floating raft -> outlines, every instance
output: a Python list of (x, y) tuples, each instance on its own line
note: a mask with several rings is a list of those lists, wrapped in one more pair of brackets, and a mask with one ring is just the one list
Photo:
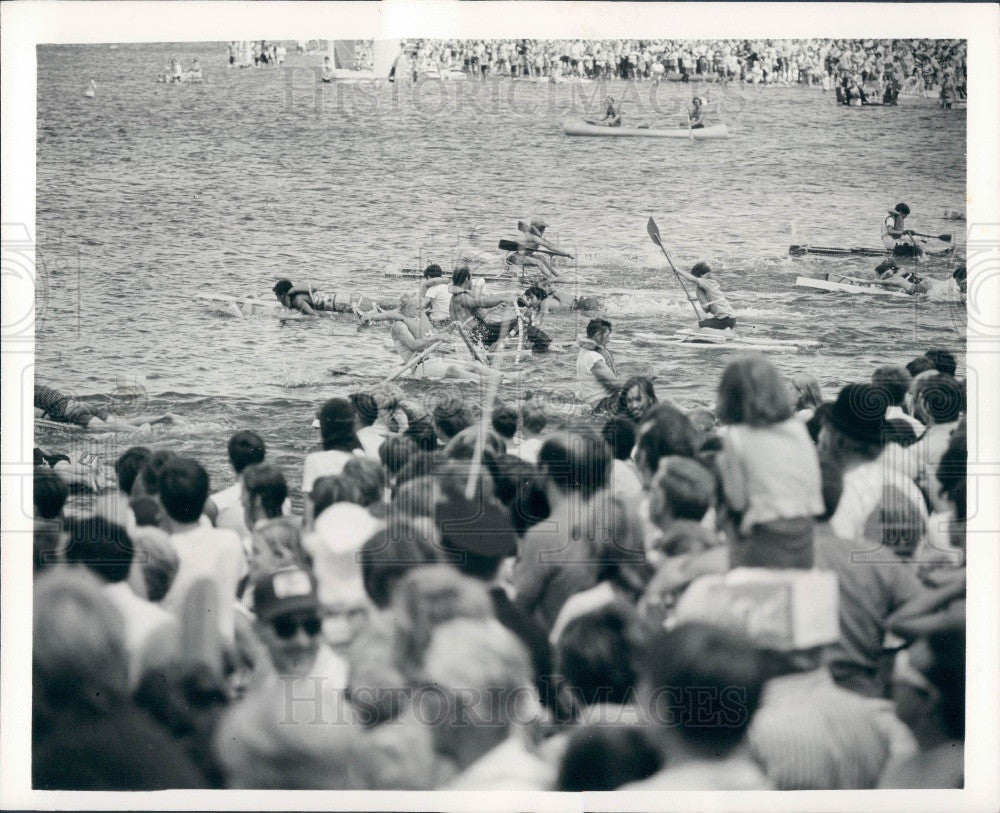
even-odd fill
[[(884, 248), (852, 247), (847, 248), (822, 246), (802, 245), (792, 244), (787, 252), (792, 256), (814, 255), (829, 256), (850, 256), (883, 257), (893, 255), (893, 250)], [(929, 249), (923, 246), (924, 253), (928, 255), (946, 255), (954, 252), (954, 246), (949, 246), (940, 250)], [(908, 259), (911, 255), (899, 255), (899, 259)]]
[[(263, 299), (252, 297), (236, 297), (218, 294), (208, 294), (198, 293), (195, 297), (237, 317), (260, 316), (275, 316), (283, 318), (296, 317), (302, 315), (285, 307), (276, 299)], [(386, 309), (396, 308), (399, 299), (394, 298), (378, 299), (364, 294), (336, 293), (328, 294), (314, 291), (314, 309), (338, 313), (353, 314), (358, 310), (367, 312), (376, 306)]]
[(825, 274), (819, 278), (803, 276), (796, 277), (796, 287), (803, 287), (827, 291), (898, 297), (909, 299), (919, 298), (919, 295), (909, 294), (899, 289), (888, 288), (873, 281), (835, 274)]
[(664, 336), (653, 333), (633, 333), (634, 338), (648, 342), (708, 349), (780, 352), (797, 352), (800, 348), (817, 346), (821, 343), (817, 340), (801, 339), (790, 340), (741, 335), (735, 337), (722, 331), (707, 329), (679, 331), (671, 336)]

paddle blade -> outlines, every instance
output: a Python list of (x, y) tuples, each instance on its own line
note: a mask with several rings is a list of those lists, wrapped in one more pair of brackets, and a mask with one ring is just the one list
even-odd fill
[(652, 217), (650, 217), (647, 224), (647, 231), (653, 242), (658, 246), (662, 248), (662, 244), (659, 231)]
[(952, 234), (942, 234), (938, 236), (938, 240), (945, 242), (951, 242), (953, 238)]

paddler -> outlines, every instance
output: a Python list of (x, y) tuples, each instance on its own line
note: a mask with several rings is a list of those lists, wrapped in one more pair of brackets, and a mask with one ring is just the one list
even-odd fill
[(620, 108), (612, 97), (608, 96), (606, 100), (607, 107), (605, 115), (599, 122), (609, 127), (620, 127), (622, 124), (622, 120)]
[(709, 265), (704, 262), (698, 262), (692, 268), (690, 273), (678, 269), (677, 272), (680, 277), (694, 284), (697, 298), (702, 310), (709, 316), (699, 321), (699, 327), (723, 330), (727, 329), (734, 330), (736, 325), (734, 311), (725, 296)]
[(448, 289), (451, 294), (450, 311), (452, 320), (461, 323), (466, 322), (470, 317), (474, 320), (469, 330), (470, 336), (488, 348), (496, 344), (516, 325), (516, 320), (509, 320), (505, 322), (487, 321), (485, 313), (488, 309), (511, 302), (508, 296), (500, 295), (489, 296), (475, 290), (469, 269), (464, 266), (453, 271), (452, 284)]
[(896, 256), (919, 256), (924, 253), (921, 247), (916, 244), (913, 230), (905, 229), (905, 220), (911, 210), (907, 204), (900, 202), (892, 209), (888, 210), (888, 216), (884, 219), (881, 239), (887, 249), (891, 249)]
[(544, 289), (537, 285), (527, 287), (517, 301), (520, 312), (520, 321), (517, 327), (524, 330), (524, 336), (525, 344), (529, 345), (533, 353), (541, 353), (547, 351), (551, 343), (550, 337), (537, 326), (542, 323), (544, 316), (544, 308), (548, 295)]
[(593, 413), (611, 412), (617, 402), (621, 385), (613, 358), (607, 347), (613, 325), (607, 320), (599, 317), (590, 320), (586, 329), (586, 337), (579, 340), (579, 350), (576, 364), (578, 397), (591, 405)]
[(572, 255), (563, 251), (543, 236), (548, 224), (542, 218), (534, 218), (525, 227), (523, 223), (519, 223), (519, 235), (515, 240), (520, 247), (508, 259), (508, 263), (519, 265), (527, 274), (536, 269), (541, 275), (528, 281), (543, 288), (552, 299), (562, 305), (568, 305), (554, 286), (556, 281), (560, 275), (551, 262), (542, 254), (536, 253), (540, 250), (565, 258), (572, 259)]
[(291, 310), (310, 316), (332, 316), (334, 311), (333, 304), (334, 297), (327, 296), (315, 291), (310, 287), (295, 286), (289, 279), (282, 279), (277, 282), (272, 289), (276, 297), (283, 306)]
[[(399, 316), (390, 329), (390, 334), (397, 352), (405, 363), (440, 340), (441, 336), (432, 334), (430, 321), (420, 307), (420, 294), (413, 292), (407, 292), (401, 297), (399, 307)], [(446, 361), (440, 358), (429, 356), (413, 368), (411, 375), (415, 377), (435, 379), (452, 378), (464, 378), (488, 374), (488, 368), (482, 367), (473, 362)]]
[(447, 281), (440, 266), (436, 264), (431, 264), (423, 272), (424, 279), (420, 288), (423, 309), (427, 312), (432, 325), (437, 328), (445, 326), (451, 321), (450, 310), (451, 295)]
[(695, 129), (704, 128), (704, 123), (702, 118), (703, 100), (697, 96), (692, 99), (692, 107), (688, 112), (688, 117), (691, 129)]
[(887, 288), (894, 288), (899, 289), (909, 294), (916, 294), (927, 293), (930, 289), (930, 284), (918, 276), (915, 272), (908, 270), (902, 270), (894, 260), (890, 258), (882, 262), (875, 268), (876, 278), (881, 285)]

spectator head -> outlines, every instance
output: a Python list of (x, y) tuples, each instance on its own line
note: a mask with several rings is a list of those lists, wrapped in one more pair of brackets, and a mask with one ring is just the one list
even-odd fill
[(247, 527), (251, 529), (258, 520), (278, 518), (282, 515), (284, 503), (288, 496), (288, 489), (286, 480), (280, 469), (273, 465), (265, 463), (254, 463), (242, 470), (242, 498)]
[(159, 476), (159, 496), (165, 512), (172, 521), (183, 524), (197, 523), (202, 513), (209, 494), (209, 475), (195, 459), (176, 457), (166, 463)]
[(623, 461), (628, 459), (635, 445), (636, 426), (630, 419), (615, 416), (607, 420), (601, 430), (601, 434), (611, 449), (614, 459)]
[(68, 498), (69, 490), (67, 484), (56, 471), (44, 465), (34, 467), (33, 484), (33, 501), (35, 513), (38, 518), (49, 520), (59, 518), (62, 514), (63, 509)]
[(385, 468), (390, 481), (394, 480), (399, 471), (418, 450), (417, 445), (412, 438), (401, 435), (389, 435), (383, 442), (379, 449), (379, 457), (382, 464)]
[(327, 475), (316, 479), (309, 497), (313, 504), (313, 516), (318, 517), (328, 508), (336, 503), (349, 502), (356, 503), (358, 499), (354, 483), (341, 475)]
[(786, 420), (793, 415), (792, 402), (782, 377), (771, 363), (759, 356), (747, 356), (730, 363), (723, 372), (718, 389), (718, 415), (723, 424), (744, 424), (756, 427), (766, 427)]
[(140, 471), (138, 476), (133, 484), (133, 489), (130, 496), (134, 497), (158, 497), (160, 493), (160, 475), (167, 464), (176, 459), (178, 455), (168, 450), (157, 450), (152, 452), (149, 459)]
[(412, 478), (395, 489), (388, 513), (390, 523), (398, 521), (421, 524), (421, 520), (434, 517), (438, 491), (435, 479), (430, 475)]
[(925, 352), (925, 357), (931, 362), (933, 369), (944, 375), (950, 376), (954, 379), (957, 368), (957, 363), (954, 355), (949, 351), (942, 349), (932, 349)]
[(661, 459), (649, 491), (649, 517), (660, 529), (665, 529), (676, 519), (700, 522), (714, 502), (717, 490), (716, 478), (712, 473), (693, 459), (679, 456), (669, 456)]
[(914, 378), (923, 372), (935, 369), (933, 362), (925, 356), (919, 356), (910, 361), (906, 366), (907, 372)]
[(559, 770), (555, 789), (564, 792), (613, 791), (627, 784), (648, 778), (659, 770), (662, 760), (659, 751), (643, 728), (631, 725), (585, 725), (572, 730)]
[(438, 437), (434, 425), (429, 418), (424, 417), (411, 420), (403, 435), (410, 439), (415, 443), (419, 450), (427, 452), (434, 452), (438, 447)]
[(886, 392), (891, 406), (902, 406), (911, 383), (912, 378), (905, 368), (893, 365), (878, 367), (872, 375), (872, 385), (883, 388)]
[(924, 377), (915, 382), (913, 393), (914, 412), (916, 417), (927, 425), (952, 423), (958, 420), (965, 407), (963, 392), (957, 381), (948, 375), (938, 373)]
[(460, 618), (439, 625), (434, 631), (423, 660), (422, 682), (429, 690), (420, 694), (420, 702), (429, 706), (423, 710), (439, 723), (431, 728), (435, 751), (454, 760), (462, 770), (506, 740), (517, 727), (529, 724), (537, 715), (539, 707), (528, 653), (512, 633), (494, 621)]
[(412, 479), (433, 476), (441, 455), (436, 453), (422, 450), (414, 454), (398, 472), (394, 482), (394, 490), (398, 492), (401, 487)]
[(586, 329), (586, 337), (599, 344), (602, 344), (612, 330), (612, 326), (611, 322), (603, 318), (595, 317), (588, 322)]
[(384, 498), (386, 483), (385, 472), (382, 466), (376, 461), (368, 457), (354, 456), (345, 463), (341, 477), (351, 483), (356, 496), (355, 501), (360, 505), (367, 508), (382, 505)]
[(136, 552), (136, 560), (139, 564), (146, 598), (152, 602), (159, 602), (168, 592), (175, 578), (179, 568), (179, 558), (175, 547), (166, 533), (157, 527), (136, 528), (131, 535)]
[(356, 414), (354, 408), (349, 400), (342, 398), (331, 398), (322, 405), (318, 417), (323, 450), (338, 450), (348, 452), (362, 448), (356, 434)]
[(791, 382), (795, 397), (795, 410), (814, 409), (820, 405), (823, 400), (820, 385), (816, 378), (806, 373), (799, 373), (792, 377)]
[[(957, 430), (952, 435), (949, 444), (938, 465), (936, 475), (940, 488), (939, 493), (951, 504), (955, 518), (961, 523), (965, 523), (967, 507), (967, 441), (965, 432)], [(964, 546), (964, 533), (961, 541)]]
[(654, 721), (660, 728), (665, 753), (672, 753), (674, 747), (706, 760), (722, 759), (741, 744), (758, 705), (762, 684), (761, 662), (755, 645), (746, 637), (714, 625), (700, 622), (684, 622), (670, 630), (660, 630), (650, 640), (644, 661), (640, 692)]
[(41, 574), (33, 584), (33, 638), (32, 655), (33, 681), (32, 704), (38, 714), (34, 715), (34, 725), (44, 725), (46, 714), (57, 714), (64, 710), (89, 713), (111, 711), (124, 703), (128, 695), (128, 673), (123, 620), (119, 612), (102, 591), (100, 582), (91, 572), (81, 569), (57, 568)]
[(378, 404), (374, 396), (366, 392), (358, 392), (350, 394), (349, 399), (355, 410), (359, 426), (363, 428), (373, 425), (378, 417), (379, 411)]
[(938, 742), (942, 739), (963, 739), (965, 731), (965, 684), (966, 638), (964, 629), (945, 628), (920, 638), (907, 649), (897, 652), (893, 673), (893, 693), (897, 715), (914, 733), (919, 742)]
[(561, 495), (577, 494), (586, 500), (607, 486), (612, 464), (610, 449), (602, 437), (590, 430), (582, 430), (577, 433), (565, 433), (548, 438), (539, 450), (538, 467), (548, 483)]
[(364, 543), (359, 554), (365, 591), (375, 606), (381, 610), (389, 607), (394, 589), (401, 579), (414, 568), (443, 562), (442, 552), (415, 526), (406, 522), (394, 522), (391, 526), (376, 533)]
[(494, 408), (491, 420), (492, 429), (507, 441), (512, 440), (517, 430), (518, 424), (518, 414), (517, 410), (507, 404), (499, 403)]
[(263, 462), (265, 458), (265, 445), (263, 439), (253, 431), (247, 430), (241, 430), (231, 436), (228, 443), (228, 454), (230, 463), (236, 474), (240, 475), (247, 466)]
[(868, 461), (876, 459), (884, 446), (886, 435), (885, 414), (889, 404), (888, 396), (883, 389), (866, 384), (850, 384), (843, 387), (829, 413), (829, 418), (820, 431), (820, 451), (827, 457), (845, 462), (856, 460)]
[(635, 376), (628, 379), (622, 387), (618, 400), (617, 413), (626, 417), (638, 424), (642, 421), (649, 409), (658, 403), (652, 380), (645, 376)]
[(124, 494), (130, 496), (136, 480), (141, 470), (150, 458), (152, 453), (148, 448), (141, 446), (136, 446), (128, 449), (115, 461), (115, 468), (119, 489)]
[(577, 709), (600, 704), (629, 705), (635, 702), (635, 691), (646, 638), (650, 632), (634, 608), (623, 599), (578, 617), (568, 623), (559, 637), (556, 649), (557, 672), (563, 680)]
[(91, 516), (72, 521), (68, 526), (69, 538), (65, 551), (65, 558), (68, 563), (83, 565), (101, 579), (103, 583), (113, 584), (125, 581), (128, 576), (134, 557), (133, 543), (125, 529), (100, 516)]
[(315, 578), (309, 571), (296, 566), (286, 566), (259, 574), (254, 581), (252, 591), (257, 633), (267, 649), (278, 675), (300, 677), (308, 673), (316, 658), (321, 627), (320, 609)]
[(535, 400), (528, 400), (521, 406), (521, 421), (524, 432), (533, 436), (541, 434), (544, 431), (547, 424), (547, 415), (543, 405), (539, 402)]
[(671, 404), (661, 403), (651, 409), (640, 426), (635, 457), (638, 469), (645, 483), (648, 484), (658, 468), (660, 458), (673, 455), (693, 457), (697, 450), (697, 438), (696, 433), (687, 416), (680, 410)]
[(432, 416), (436, 433), (446, 442), (454, 437), (464, 429), (472, 425), (475, 420), (471, 409), (465, 401), (456, 396), (448, 396), (438, 401), (433, 407)]
[(886, 419), (886, 426), (885, 441), (888, 442), (896, 443), (905, 448), (916, 442), (918, 438), (912, 424), (907, 420), (899, 418)]
[(162, 523), (164, 515), (162, 506), (155, 497), (135, 497), (129, 501), (129, 506), (135, 519), (136, 526), (140, 528), (149, 527), (158, 528)]

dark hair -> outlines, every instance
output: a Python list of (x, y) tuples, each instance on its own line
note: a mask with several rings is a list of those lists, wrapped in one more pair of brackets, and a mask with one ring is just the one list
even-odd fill
[(929, 682), (937, 688), (941, 697), (941, 714), (946, 732), (955, 739), (962, 739), (965, 733), (966, 649), (966, 632), (963, 626), (938, 630), (930, 633), (926, 638), (927, 644), (933, 656), (933, 665), (927, 671), (925, 675)]
[(163, 508), (155, 497), (144, 497), (130, 499), (129, 506), (134, 516), (137, 527), (159, 527), (161, 521)]
[(364, 507), (373, 506), (382, 502), (386, 483), (386, 474), (380, 463), (368, 457), (354, 456), (345, 463), (340, 476), (350, 483), (355, 495), (355, 502)]
[(545, 428), (547, 424), (547, 415), (544, 406), (537, 401), (528, 401), (522, 405), (520, 412), (522, 426), (527, 430), (537, 434), (542, 432)]
[(323, 447), (324, 450), (337, 450), (347, 452), (362, 448), (355, 431), (355, 418), (356, 414), (353, 406), (349, 400), (342, 398), (331, 398), (325, 402), (321, 408), (318, 416)]
[(247, 430), (242, 430), (233, 434), (229, 440), (227, 450), (230, 463), (235, 472), (239, 475), (248, 465), (261, 463), (265, 458), (265, 445), (263, 439), (253, 431)]
[(379, 410), (377, 401), (371, 394), (364, 392), (359, 392), (350, 394), (349, 399), (355, 410), (359, 419), (359, 423), (366, 427), (372, 425), (378, 417)]
[(128, 449), (117, 458), (114, 466), (120, 491), (127, 495), (131, 494), (136, 478), (144, 465), (148, 462), (152, 453), (147, 447), (136, 446)]
[(914, 377), (925, 371), (936, 369), (933, 363), (925, 356), (919, 356), (906, 364), (906, 369), (909, 374)]
[(342, 502), (357, 502), (356, 495), (352, 482), (340, 475), (326, 475), (316, 479), (310, 492), (309, 497), (313, 505), (313, 516), (318, 517), (329, 507), (335, 503)]
[(822, 403), (816, 407), (814, 413), (806, 422), (806, 427), (810, 437), (814, 444), (818, 443), (818, 439), (820, 431), (825, 424), (829, 422), (833, 410), (834, 402), (828, 401)]
[(435, 451), (438, 446), (438, 440), (434, 425), (428, 418), (422, 417), (411, 421), (404, 433), (404, 436), (414, 441), (418, 449), (422, 451), (431, 452)]
[(742, 742), (759, 702), (763, 680), (760, 658), (754, 643), (744, 636), (723, 628), (703, 622), (684, 622), (668, 631), (660, 630), (650, 639), (643, 668), (644, 679), (655, 706), (651, 710), (656, 723), (679, 734), (691, 748), (707, 757), (716, 759), (726, 756)]
[(127, 577), (134, 557), (133, 543), (124, 528), (100, 516), (88, 516), (67, 524), (69, 539), (65, 549), (65, 558), (68, 563), (84, 565), (106, 583), (116, 583), (124, 581)]
[(653, 775), (661, 766), (662, 756), (644, 728), (631, 725), (586, 725), (572, 731), (559, 767), (556, 790), (565, 792), (612, 791), (630, 783), (640, 781)]
[(394, 477), (399, 471), (418, 450), (416, 442), (409, 436), (392, 434), (386, 437), (379, 449), (379, 458), (387, 473), (390, 478)]
[(537, 285), (532, 285), (526, 288), (524, 292), (524, 296), (533, 296), (541, 301), (544, 300), (548, 297), (548, 294), (541, 286)]
[(174, 457), (165, 464), (159, 476), (159, 496), (164, 509), (170, 518), (177, 522), (188, 523), (197, 522), (202, 513), (206, 501), (209, 495), (209, 477), (205, 469), (196, 461), (190, 458)]
[(926, 352), (925, 356), (931, 363), (934, 369), (943, 374), (954, 377), (957, 369), (957, 363), (954, 355), (948, 351), (943, 349), (931, 349)]
[(952, 277), (957, 281), (965, 282), (967, 278), (967, 270), (965, 264), (961, 264), (956, 267), (952, 273)]
[(60, 515), (67, 500), (69, 492), (68, 485), (59, 474), (46, 466), (35, 466), (33, 480), (33, 503), (38, 516), (43, 519), (54, 519)]
[(452, 276), (452, 285), (459, 286), (463, 285), (471, 279), (471, 275), (468, 267), (464, 266), (454, 269)]
[(276, 518), (281, 516), (283, 505), (288, 496), (288, 489), (286, 480), (280, 469), (273, 465), (265, 463), (255, 463), (246, 467), (242, 473), (242, 483), (251, 500), (256, 497), (260, 498), (263, 510), (267, 518)]
[(422, 275), (426, 278), (438, 278), (443, 276), (443, 269), (437, 264), (429, 264), (424, 270)]
[(287, 293), (290, 290), (294, 287), (291, 281), (287, 279), (280, 279), (273, 287), (273, 292), (279, 297), (284, 297)]
[(941, 457), (936, 472), (936, 476), (940, 486), (940, 494), (953, 503), (957, 520), (965, 523), (967, 508), (967, 439), (964, 431), (956, 431), (952, 435), (947, 448)]
[(542, 473), (563, 492), (578, 492), (585, 500), (607, 486), (611, 467), (611, 457), (610, 450), (605, 440), (590, 429), (582, 429), (578, 433), (557, 435), (546, 440), (539, 451), (537, 464)]
[(507, 440), (512, 440), (517, 430), (519, 416), (517, 410), (506, 404), (497, 404), (494, 408), (491, 421), (492, 427), (497, 433)]
[(897, 418), (893, 418), (885, 420), (885, 442), (893, 442), (905, 448), (916, 442), (918, 438), (911, 423), (905, 419)]
[(691, 274), (696, 277), (701, 277), (708, 273), (712, 270), (708, 264), (702, 261), (695, 264), (691, 270)]
[(607, 420), (601, 431), (602, 436), (611, 448), (613, 457), (618, 460), (627, 460), (635, 444), (636, 430), (635, 424), (626, 418), (616, 416)]
[(365, 541), (359, 553), (359, 557), (365, 591), (377, 608), (384, 609), (389, 606), (393, 588), (409, 571), (416, 567), (442, 562), (444, 558), (440, 550), (418, 529), (406, 522), (394, 522), (389, 527), (378, 532)]
[[(151, 456), (139, 473), (138, 477), (146, 496), (157, 496), (160, 492), (160, 477), (163, 470), (168, 464), (178, 457), (174, 452), (167, 450), (157, 450), (152, 452)], [(135, 485), (133, 482), (133, 490)]]
[(918, 383), (915, 395), (915, 406), (919, 406), (920, 410), (939, 424), (956, 421), (965, 407), (963, 393), (957, 381), (949, 375), (940, 373), (933, 376), (929, 376)]
[[(654, 387), (651, 379), (646, 376), (633, 376), (624, 383), (619, 393), (617, 404), (616, 412), (621, 415), (625, 415), (631, 418), (627, 405), (627, 400), (628, 392), (638, 386), (644, 393), (649, 404), (647, 411), (658, 402)], [(640, 421), (644, 416), (639, 416)]]
[(884, 389), (889, 397), (891, 405), (898, 406), (903, 404), (912, 379), (911, 375), (903, 367), (891, 365), (877, 368), (872, 375), (871, 383)]
[(611, 322), (601, 317), (596, 317), (589, 321), (586, 328), (586, 336), (591, 339), (599, 332), (603, 330), (611, 330), (612, 328)]
[(434, 406), (431, 413), (437, 434), (446, 440), (450, 440), (464, 429), (472, 425), (474, 420), (472, 409), (459, 396), (446, 396), (437, 402)]
[(644, 644), (648, 631), (635, 610), (623, 600), (577, 618), (570, 622), (563, 631), (556, 646), (557, 671), (565, 681), (579, 707), (607, 703), (625, 705), (634, 701), (634, 696)]
[(657, 471), (661, 457), (676, 455), (694, 458), (697, 446), (696, 433), (687, 415), (671, 404), (659, 403), (649, 411), (639, 429), (636, 454), (636, 459), (653, 474)]
[(434, 475), (436, 465), (441, 456), (439, 453), (419, 449), (397, 472), (393, 486), (397, 489), (410, 480), (421, 477)]

